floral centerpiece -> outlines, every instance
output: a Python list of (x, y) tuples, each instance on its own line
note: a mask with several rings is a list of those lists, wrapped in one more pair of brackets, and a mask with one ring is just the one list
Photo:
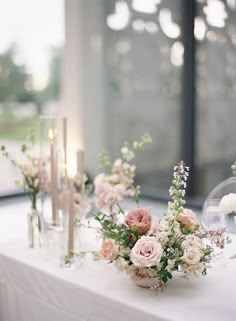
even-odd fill
[[(121, 149), (123, 158), (114, 162), (113, 167), (106, 156), (105, 163), (109, 164), (111, 170), (110, 174), (101, 174), (95, 180), (95, 193), (97, 197), (97, 205), (100, 210), (94, 217), (101, 225), (101, 230), (103, 237), (103, 241), (100, 252), (100, 258), (113, 263), (121, 270), (125, 271), (132, 281), (140, 286), (158, 289), (162, 289), (169, 279), (172, 279), (174, 272), (180, 272), (186, 275), (206, 275), (208, 270), (211, 266), (211, 262), (214, 257), (214, 248), (208, 239), (208, 235), (197, 220), (196, 214), (191, 210), (184, 207), (186, 203), (184, 199), (189, 169), (182, 161), (175, 167), (170, 194), (172, 200), (168, 205), (168, 210), (158, 223), (148, 208), (139, 207), (138, 197), (140, 193), (140, 188), (134, 187), (134, 180), (135, 166), (130, 164), (130, 160), (134, 158), (134, 147), (142, 147), (150, 140), (149, 136), (144, 136), (140, 142), (135, 142), (131, 148), (127, 145)], [(137, 208), (128, 212), (122, 207), (121, 202), (125, 196), (133, 196), (137, 204)], [(219, 244), (218, 238), (222, 239), (220, 244), (223, 248), (226, 238), (221, 234), (211, 240), (215, 245)]]

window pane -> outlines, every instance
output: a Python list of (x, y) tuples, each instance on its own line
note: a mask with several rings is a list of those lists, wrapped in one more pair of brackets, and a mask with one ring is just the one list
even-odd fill
[(236, 96), (236, 1), (225, 1), (216, 0), (212, 1), (198, 3), (197, 12), (197, 16), (195, 22), (195, 35), (197, 42), (196, 63), (197, 61), (197, 80), (196, 85), (197, 101), (197, 169), (198, 173), (197, 192), (200, 195), (207, 195), (212, 188), (218, 183), (231, 175), (230, 167), (235, 160), (236, 154), (236, 146), (235, 142), (236, 132), (235, 122), (236, 116), (235, 98)]
[(181, 83), (183, 59), (183, 46), (181, 40), (181, 1), (121, 1), (112, 6), (110, 1), (106, 0), (105, 52), (107, 92), (106, 108), (108, 129), (107, 129), (108, 145), (114, 156), (118, 155), (119, 149), (124, 140), (131, 141), (139, 137), (145, 132), (149, 132), (153, 138), (153, 144), (144, 152), (139, 155), (137, 163), (139, 183), (146, 187), (146, 191), (158, 196), (157, 188), (167, 190), (170, 185), (172, 172), (172, 166), (180, 159), (180, 129)]
[[(43, 0), (39, 1), (23, 0), (0, 0), (0, 145), (4, 144), (16, 156), (19, 152), (20, 146), (27, 136), (28, 129), (33, 128), (37, 128), (37, 116), (41, 113), (45, 113), (57, 111), (59, 107), (60, 87), (60, 70), (62, 49), (64, 42), (64, 5), (63, 0)], [(15, 191), (14, 180), (17, 174), (14, 168), (5, 160), (0, 158), (1, 163), (0, 172), (1, 179), (0, 184), (0, 195)]]

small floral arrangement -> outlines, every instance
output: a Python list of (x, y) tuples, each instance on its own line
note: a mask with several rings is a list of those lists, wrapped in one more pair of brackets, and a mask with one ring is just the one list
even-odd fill
[(45, 169), (45, 164), (40, 158), (34, 151), (34, 132), (30, 130), (29, 139), (31, 143), (28, 145), (23, 143), (20, 148), (21, 156), (15, 159), (7, 150), (6, 146), (2, 145), (0, 151), (1, 149), (2, 156), (9, 160), (13, 166), (17, 167), (20, 171), (22, 175), (22, 179), (15, 180), (15, 185), (23, 189), (30, 199), (32, 207), (32, 209), (37, 209), (37, 199), (39, 194), (42, 190), (44, 188), (48, 185), (48, 177), (47, 173)]
[[(95, 180), (95, 191), (97, 198), (97, 205), (100, 210), (94, 217), (101, 225), (101, 230), (103, 237), (103, 241), (100, 252), (101, 259), (114, 263), (119, 269), (126, 272), (132, 281), (141, 286), (157, 289), (162, 289), (175, 272), (180, 272), (186, 275), (206, 275), (208, 270), (211, 266), (211, 261), (215, 257), (213, 243), (223, 248), (226, 239), (223, 233), (217, 234), (209, 240), (208, 235), (197, 220), (196, 215), (192, 210), (185, 208), (186, 203), (184, 199), (189, 169), (182, 160), (174, 169), (172, 185), (169, 192), (172, 200), (168, 205), (168, 212), (157, 222), (149, 209), (139, 207), (137, 195), (140, 196), (140, 188), (134, 188), (134, 180), (135, 166), (129, 163), (134, 157), (134, 151), (127, 146), (122, 151), (123, 159), (116, 160), (112, 167), (106, 153), (102, 159), (111, 169), (111, 174), (100, 174)], [(125, 196), (133, 196), (137, 203), (137, 208), (127, 212), (122, 207), (121, 202)], [(133, 148), (143, 146), (151, 141), (150, 136), (144, 136), (142, 140), (133, 144)]]
[(132, 197), (137, 203), (140, 195), (140, 186), (135, 186), (134, 181), (136, 170), (136, 166), (132, 162), (135, 158), (136, 152), (142, 150), (146, 145), (151, 143), (151, 138), (149, 134), (144, 134), (139, 141), (134, 141), (131, 146), (127, 141), (121, 149), (121, 157), (115, 160), (113, 164), (111, 163), (108, 152), (106, 151), (103, 152), (100, 157), (100, 166), (105, 171), (96, 177), (94, 181), (96, 201), (96, 206), (100, 209), (109, 208), (110, 212), (115, 214), (121, 210), (120, 204), (125, 197)]

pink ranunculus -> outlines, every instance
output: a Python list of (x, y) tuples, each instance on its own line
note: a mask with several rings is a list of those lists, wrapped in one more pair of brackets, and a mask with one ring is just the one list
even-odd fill
[(119, 247), (116, 245), (114, 240), (112, 239), (108, 239), (103, 242), (100, 252), (101, 257), (105, 260), (109, 260), (111, 261), (117, 258), (119, 254)]
[(131, 229), (135, 227), (137, 227), (138, 233), (140, 234), (144, 234), (150, 230), (152, 221), (152, 217), (147, 209), (142, 208), (138, 208), (129, 212), (125, 218), (125, 224)]
[(188, 209), (184, 209), (182, 212), (177, 215), (176, 220), (181, 223), (183, 224), (184, 228), (191, 230), (197, 230), (199, 228), (199, 224), (196, 218), (196, 215), (192, 210)]
[(160, 261), (163, 253), (163, 249), (160, 242), (158, 242), (157, 238), (149, 236), (142, 236), (136, 243), (131, 252), (131, 254), (130, 258), (133, 264), (137, 267), (150, 267), (154, 265), (157, 265)]

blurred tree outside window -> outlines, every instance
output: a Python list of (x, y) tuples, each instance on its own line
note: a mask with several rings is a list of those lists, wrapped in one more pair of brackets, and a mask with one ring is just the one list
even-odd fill
[[(49, 2), (45, 0), (34, 3), (29, 0), (21, 0), (23, 1), (12, 0), (6, 1), (0, 0), (0, 145), (7, 145), (9, 149), (13, 154), (17, 154), (23, 141), (27, 139), (28, 131), (33, 127), (37, 138), (38, 120), (40, 114), (54, 113), (59, 112), (60, 106), (60, 92), (61, 66), (64, 41), (64, 4), (63, 0), (53, 0)], [(0, 185), (0, 196), (10, 193), (15, 192), (14, 179), (17, 175), (16, 170), (3, 159), (0, 157), (1, 164), (0, 171), (1, 178)], [(14, 5), (16, 14), (11, 10)]]

